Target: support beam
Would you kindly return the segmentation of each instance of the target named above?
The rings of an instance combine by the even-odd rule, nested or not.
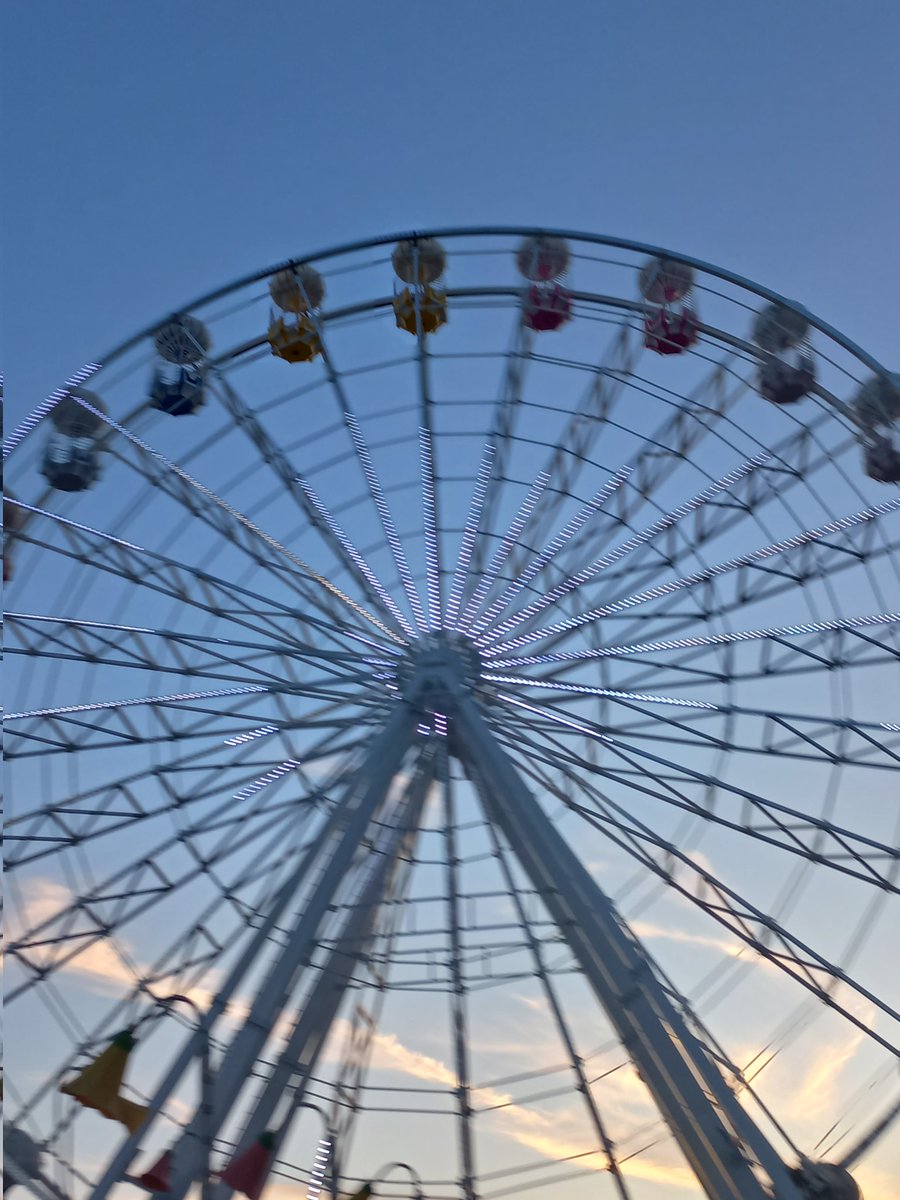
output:
[[[237,1158],[269,1128],[276,1129],[269,1167],[277,1159],[302,1104],[333,1024],[355,976],[371,947],[378,908],[383,902],[399,862],[412,857],[425,801],[434,776],[434,755],[422,759],[405,795],[388,816],[371,852],[371,859],[357,886],[356,894],[347,901],[347,914],[335,939],[335,946],[323,964],[316,983],[304,1002],[291,1034],[261,1091],[231,1157]],[[214,1200],[227,1200],[234,1190],[220,1180],[213,1193]],[[185,1189],[169,1188],[168,1200],[181,1200]]]
[[[149,1103],[148,1121],[158,1113],[187,1070],[202,1036],[208,1036],[214,1021],[221,1015],[245,973],[264,949],[276,925],[312,867],[322,863],[323,851],[332,850],[314,890],[268,973],[240,1030],[235,1036],[216,1074],[211,1129],[213,1139],[226,1120],[240,1090],[250,1073],[310,953],[319,928],[373,817],[379,810],[408,749],[416,717],[407,706],[398,704],[381,733],[373,740],[369,754],[352,780],[317,846],[313,846],[278,897],[247,950],[223,986],[201,1026],[176,1059]],[[92,1195],[92,1200],[103,1200],[129,1167],[148,1122],[136,1133],[130,1135],[112,1160]],[[178,1179],[173,1177],[173,1196]]]
[[[775,1150],[746,1114],[713,1061],[670,1000],[640,948],[612,905],[529,792],[470,695],[460,695],[455,709],[456,747],[482,798],[488,816],[505,837],[565,937],[588,982],[646,1084],[709,1200],[801,1200],[802,1195]],[[757,1164],[771,1180],[771,1189],[761,1181],[753,1164]]]

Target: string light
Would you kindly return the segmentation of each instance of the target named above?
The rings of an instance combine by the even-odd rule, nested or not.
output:
[[[536,478],[500,544],[495,551],[487,568],[469,601],[457,626],[461,630],[467,630],[479,606],[489,591],[513,547],[517,543],[520,536],[551,479],[550,473],[541,470]]]
[[[580,587],[604,570],[673,526],[679,521],[731,487],[747,475],[768,461],[769,454],[760,454],[751,458],[700,492],[609,552],[556,585],[537,601],[533,602],[497,627],[486,640],[495,640]]]
[[[412,627],[402,614],[387,590],[371,569],[368,563],[362,556],[310,484],[301,477],[297,476],[296,481],[300,486],[310,502],[370,585],[407,635],[415,636]]]
[[[114,709],[144,705],[161,705],[263,692],[268,692],[268,688],[262,685],[248,685],[240,687],[211,691],[179,693],[161,696],[153,696],[112,701],[88,703],[12,713],[7,715],[3,720],[8,721],[20,720],[37,717],[66,715],[71,713]]]
[[[494,444],[488,441],[484,446],[474,486],[472,499],[463,532],[457,564],[451,584],[447,613],[447,625],[454,630],[458,627],[457,619],[483,509],[496,452]]]
[[[427,593],[429,616],[429,629],[434,630],[441,628],[440,595],[440,577],[439,548],[437,534],[436,499],[434,485],[434,463],[432,439],[430,431],[420,425],[418,433],[419,440],[423,503],[423,525],[425,544]]]

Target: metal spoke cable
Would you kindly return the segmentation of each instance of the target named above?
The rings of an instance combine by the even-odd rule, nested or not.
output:
[[[392,616],[406,636],[411,636],[412,629],[396,608],[388,592],[344,532],[337,524],[315,491],[296,470],[278,445],[267,432],[256,414],[250,409],[224,375],[220,373],[218,380],[221,397],[225,406],[258,450],[264,463],[272,469],[281,484],[306,516],[311,527],[317,530],[348,573],[361,587],[369,602],[378,608],[386,619]]]
[[[747,803],[758,811],[772,829],[780,831],[783,837],[779,838],[761,828],[740,824],[689,799],[671,786],[653,794],[664,802],[688,809],[712,823],[728,827],[795,854],[812,857],[822,865],[859,880],[894,892],[898,890],[889,877],[876,870],[866,854],[880,857],[890,864],[900,858],[900,853],[895,847],[855,832],[722,780],[715,781],[718,791]],[[650,764],[674,771],[677,777],[705,785],[712,782],[706,775],[682,764],[676,764],[598,730],[585,720],[573,721],[548,708],[538,709],[517,698],[501,693],[500,698],[517,708],[568,728],[573,728],[601,742],[614,754],[633,767],[638,775],[653,772]],[[796,832],[806,828],[812,833],[828,835],[836,846],[857,866],[851,866],[840,857],[827,857],[818,849],[806,846]],[[618,777],[616,771],[582,760],[585,768],[596,774],[614,779]],[[642,784],[630,783],[630,787],[641,788]]]
[[[817,527],[813,527],[767,546],[723,561],[713,566],[624,597],[610,604],[596,607],[564,622],[558,622],[494,646],[494,651],[513,649],[555,633],[566,632],[579,626],[647,601],[671,595],[682,589],[689,588],[745,566],[754,566],[833,534],[845,531],[893,512],[900,510],[900,499],[883,502]],[[487,636],[480,640],[489,645],[498,641],[502,635]]]
[[[312,580],[377,629],[391,641],[398,642],[397,636],[364,608],[340,590],[272,536],[267,534],[236,508],[133,433],[80,397],[78,403],[104,422],[169,472],[176,476],[189,487],[200,493],[255,537],[259,539],[301,571],[303,575]]]
[[[514,616],[493,627],[487,640],[494,640],[511,631],[595,578],[603,569],[625,558],[637,548],[650,542],[660,534],[674,527],[684,517],[727,491],[746,474],[757,469],[768,460],[769,455],[761,455],[743,464],[634,536],[621,543],[613,550],[597,558],[591,563],[552,588],[538,601],[516,612]]]
[[[816,969],[842,983],[899,1022],[900,1015],[886,1003],[852,979],[842,969],[816,953],[800,939],[774,924],[768,916],[712,875],[708,869],[690,859],[676,847],[630,814],[627,827],[608,813],[609,802],[605,800],[603,817],[582,806],[572,804],[573,809],[631,855],[665,879],[668,884],[712,916],[757,952],[813,993],[871,1038],[890,1051],[900,1054],[900,1047],[895,1046],[853,1013],[833,999],[815,976]],[[670,858],[676,858],[698,875],[717,897],[719,904],[706,903],[680,884],[677,879],[646,852],[639,851],[628,841],[619,838],[610,828],[620,829],[663,851]],[[784,946],[785,953],[776,953],[753,933],[749,921],[771,932]],[[804,958],[794,957],[799,952]]]
[[[518,621],[506,621],[494,627],[493,622],[512,602],[517,595],[537,576],[541,573],[571,539],[575,537],[626,481],[631,472],[631,468],[625,467],[616,472],[566,524],[549,542],[547,546],[523,568],[518,576],[467,630],[471,637],[476,637],[488,627],[505,632],[506,626],[515,627]]]

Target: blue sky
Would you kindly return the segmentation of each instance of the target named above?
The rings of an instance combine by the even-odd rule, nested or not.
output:
[[[197,294],[272,260],[381,231],[440,224],[539,223],[632,236],[720,262],[802,300],[887,361],[895,355],[898,280],[896,119],[900,98],[893,50],[900,30],[897,5],[879,0],[854,6],[810,2],[691,5],[564,3],[552,18],[544,4],[466,1],[452,6],[272,3],[256,14],[239,2],[64,5],[39,1],[6,8],[3,36],[4,154],[3,340],[11,415],[22,413],[82,362]]]
[[[900,253],[897,231],[900,8],[894,3],[734,3],[558,4],[459,1],[454,5],[272,2],[257,10],[237,1],[73,4],[32,2],[8,7],[2,19],[4,201],[0,312],[9,427],[78,367],[197,295],[277,260],[383,232],[433,226],[535,223],[614,234],[662,245],[726,266],[799,300],[895,369],[899,368]],[[378,1067],[441,1083],[441,1055],[412,1062],[405,1047],[385,1043]],[[813,1053],[809,1072],[788,1095],[797,1110],[834,1081],[817,1079]],[[652,1199],[686,1194],[661,1182]],[[531,1035],[523,1017],[519,1047]]]

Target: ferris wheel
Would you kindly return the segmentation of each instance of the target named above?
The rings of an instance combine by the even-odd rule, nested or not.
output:
[[[7,1179],[40,1196],[204,1195],[411,1196],[471,1200],[553,1189],[554,1197],[656,1200],[693,1193],[719,1200],[855,1200],[897,1111],[897,895],[900,888],[900,379],[807,309],[725,269],[622,239],[534,229],[483,228],[382,237],[281,263],[190,304],[80,371],[6,440],[7,852]]]

